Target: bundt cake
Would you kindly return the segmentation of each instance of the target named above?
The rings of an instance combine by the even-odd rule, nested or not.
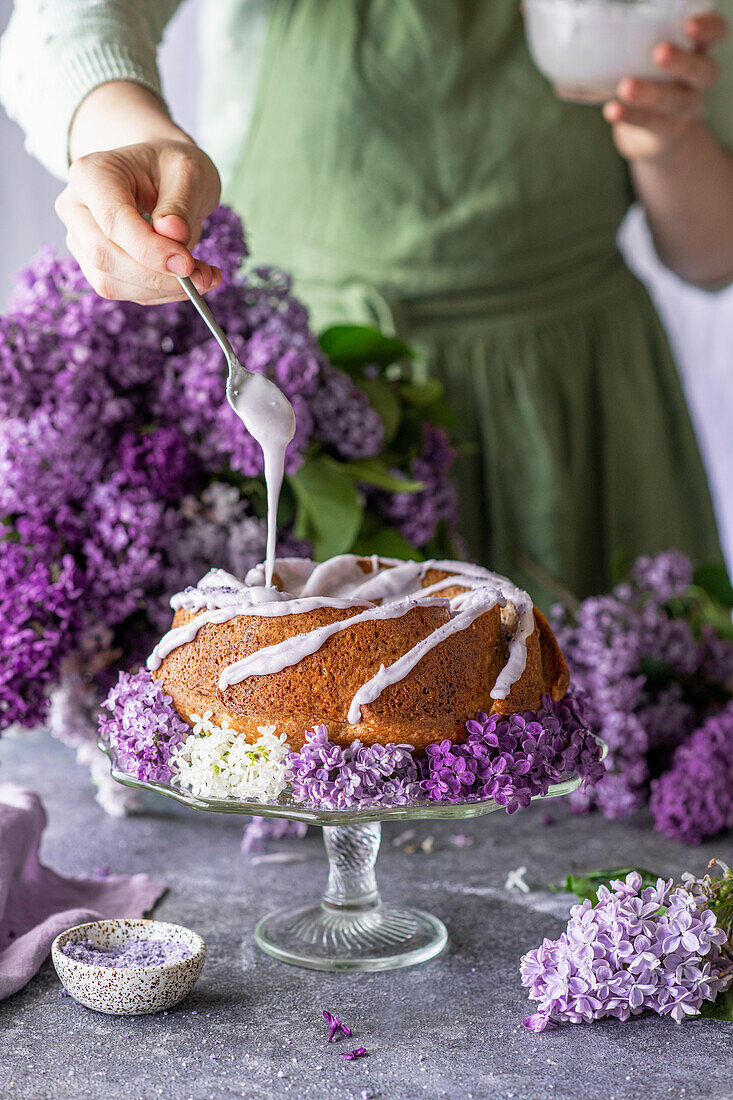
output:
[[[549,625],[527,594],[505,578],[475,565],[453,561],[411,562],[343,555],[322,563],[301,559],[278,559],[272,588],[265,587],[263,566],[252,569],[243,582],[220,570],[212,570],[197,585],[172,597],[173,623],[147,661],[154,678],[161,681],[180,716],[191,724],[191,715],[211,711],[216,725],[223,720],[254,743],[262,726],[274,724],[293,749],[302,748],[305,732],[324,724],[330,740],[343,746],[358,738],[362,743],[405,744],[419,750],[438,740],[465,740],[467,719],[479,711],[507,713],[538,709],[543,693],[561,699],[569,686],[567,667]]]

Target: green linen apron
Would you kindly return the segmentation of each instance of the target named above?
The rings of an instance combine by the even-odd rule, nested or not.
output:
[[[699,560],[721,558],[709,493],[674,363],[655,312],[643,287],[626,269],[616,248],[615,234],[632,198],[628,174],[598,110],[558,101],[527,55],[518,0],[279,0],[273,4],[251,128],[226,196],[246,217],[255,259],[291,269],[316,322],[369,321],[394,329],[425,352],[428,370],[443,380],[459,418],[461,442],[468,445],[457,464],[464,533],[475,558],[528,584],[545,604],[553,592],[538,584],[536,568],[581,596],[608,587],[614,551],[636,554],[677,546]]]

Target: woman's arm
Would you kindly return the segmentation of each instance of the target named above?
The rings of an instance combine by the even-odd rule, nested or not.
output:
[[[62,180],[68,173],[68,136],[71,122],[80,103],[96,87],[110,81],[132,81],[162,96],[155,55],[167,23],[181,0],[15,0],[12,15],[0,42],[0,102],[25,133],[27,150]]]
[[[190,276],[203,293],[219,282],[219,272],[193,259],[191,251],[199,236],[201,222],[217,205],[220,187],[217,169],[190,137],[174,124],[162,99],[155,55],[167,21],[178,6],[178,0],[53,0],[16,0],[13,15],[0,45],[0,96],[7,110],[26,132],[26,147],[54,173],[69,180],[55,207],[68,230],[67,244],[94,289],[103,297],[157,303],[182,298],[183,292],[171,273]],[[138,209],[154,215],[154,230],[138,216]]]
[[[713,288],[733,282],[733,153],[723,149],[704,123],[698,121],[687,129],[684,136],[659,157],[638,161],[632,167],[636,190],[646,209],[647,217],[659,256],[670,269],[689,282]]]
[[[669,83],[629,78],[620,82],[617,99],[605,105],[604,116],[612,124],[616,145],[629,162],[637,193],[644,206],[657,251],[664,263],[684,279],[703,286],[718,286],[733,280],[733,153],[723,148],[703,121],[706,91],[714,85],[718,75],[716,63],[706,51],[727,36],[727,25],[720,15],[710,14],[690,19],[685,30],[694,47],[688,51],[669,44],[659,45],[653,58],[672,79]]]

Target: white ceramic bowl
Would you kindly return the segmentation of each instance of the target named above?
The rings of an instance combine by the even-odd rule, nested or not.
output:
[[[560,98],[597,104],[613,96],[620,80],[626,76],[666,80],[665,74],[652,62],[652,52],[659,43],[668,41],[681,45],[689,44],[682,31],[690,16],[713,10],[715,0],[523,0],[526,37],[530,53],[539,70],[552,82]]]
[[[63,985],[74,999],[89,1008],[107,1014],[138,1015],[160,1011],[175,1005],[191,991],[202,969],[206,954],[206,944],[200,935],[182,926],[154,920],[115,919],[98,921],[75,926],[56,937],[51,948],[53,964]],[[71,958],[61,950],[67,942],[89,941],[99,947],[117,946],[131,939],[163,940],[184,945],[192,954],[185,959],[156,966],[120,968],[97,966]]]

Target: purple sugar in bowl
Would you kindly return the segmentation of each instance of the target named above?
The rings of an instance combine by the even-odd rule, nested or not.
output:
[[[168,1009],[183,999],[193,988],[205,961],[206,944],[200,935],[182,926],[155,920],[114,919],[97,921],[76,926],[60,934],[53,942],[51,951],[54,967],[65,989],[76,1001],[93,1010],[109,1014],[140,1015]]]

